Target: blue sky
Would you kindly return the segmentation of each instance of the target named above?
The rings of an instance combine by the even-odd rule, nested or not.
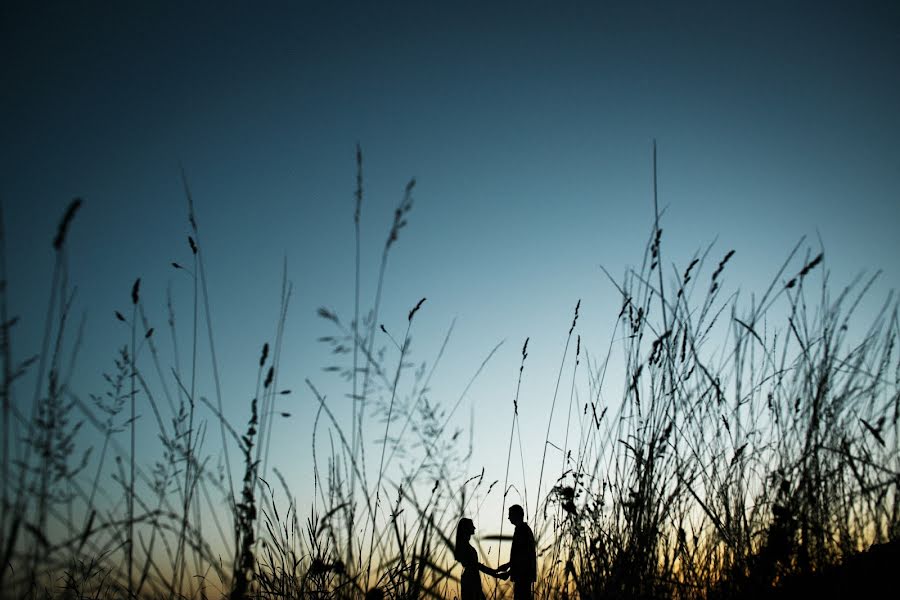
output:
[[[415,359],[431,360],[453,318],[457,327],[434,383],[433,400],[453,403],[492,346],[506,340],[466,400],[458,423],[465,428],[471,406],[477,406],[472,473],[486,465],[488,479],[502,478],[510,407],[523,339],[532,338],[521,402],[524,435],[541,440],[574,302],[582,299],[581,335],[595,355],[606,349],[620,301],[598,265],[618,275],[639,262],[652,224],[652,141],[659,144],[659,191],[666,260],[682,269],[697,250],[716,240],[714,256],[737,250],[729,270],[731,291],[762,290],[801,235],[815,253],[821,237],[835,288],[862,271],[884,270],[876,300],[900,283],[897,261],[900,176],[900,10],[895,3],[711,2],[335,3],[162,3],[4,4],[0,21],[0,110],[2,131],[0,193],[6,226],[11,312],[22,316],[13,341],[17,357],[37,352],[53,257],[50,243],[59,217],[73,195],[86,199],[70,234],[71,270],[88,323],[73,387],[82,395],[97,391],[127,333],[112,312],[127,309],[132,280],[142,277],[143,298],[154,326],[164,330],[166,286],[171,283],[180,317],[182,350],[188,342],[191,281],[169,264],[188,261],[186,209],[178,170],[182,164],[192,185],[208,269],[212,313],[229,417],[244,422],[261,344],[273,339],[283,258],[294,286],[279,385],[296,391],[284,405],[295,417],[276,424],[272,449],[301,498],[308,490],[310,424],[315,405],[303,382],[307,376],[332,393],[337,413],[349,418],[336,378],[320,370],[332,361],[315,338],[332,333],[314,310],[328,305],[347,318],[352,313],[354,148],[359,141],[364,150],[363,299],[372,298],[380,250],[407,180],[417,177],[414,208],[390,259],[381,322],[401,336],[407,312],[421,297],[428,297],[413,331]],[[144,434],[148,456],[157,452],[149,427]],[[208,376],[200,393],[211,394]]]

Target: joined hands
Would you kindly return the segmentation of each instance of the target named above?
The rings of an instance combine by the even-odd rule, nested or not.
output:
[[[503,580],[509,579],[510,575],[509,573],[510,563],[506,563],[501,565],[496,569],[493,570],[493,576],[498,579]]]

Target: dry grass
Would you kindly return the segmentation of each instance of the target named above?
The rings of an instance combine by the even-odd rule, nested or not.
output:
[[[518,404],[529,343],[523,345],[511,415],[506,471],[502,482],[464,470],[474,446],[452,422],[468,391],[499,346],[492,349],[453,406],[436,405],[429,394],[430,381],[452,334],[452,326],[429,370],[412,362],[411,332],[416,318],[427,318],[427,305],[410,301],[406,331],[396,339],[379,320],[388,259],[412,210],[414,180],[405,187],[383,246],[370,311],[362,315],[360,230],[364,206],[361,150],[356,150],[354,315],[348,323],[325,307],[318,312],[335,330],[320,340],[335,361],[325,369],[344,380],[352,407],[350,424],[340,422],[313,380],[306,383],[317,409],[311,443],[314,462],[312,506],[300,507],[269,457],[273,420],[285,416],[277,410],[279,360],[292,286],[284,275],[273,343],[261,346],[256,385],[241,433],[225,419],[203,255],[191,193],[187,186],[190,261],[172,264],[192,284],[190,371],[181,369],[174,304],[168,301],[171,355],[161,355],[134,281],[129,317],[117,312],[110,324],[127,326],[129,342],[118,351],[104,392],[84,400],[69,387],[79,334],[72,335],[66,243],[80,200],[66,210],[51,244],[56,256],[41,351],[37,357],[16,360],[8,311],[2,227],[0,220],[0,352],[3,362],[3,499],[0,582],[5,597],[278,598],[453,598],[458,589],[450,536],[460,516],[475,513],[491,494],[503,504],[516,483],[529,500],[524,465],[538,460],[525,454],[518,431],[520,418],[548,418],[537,488],[526,510],[537,536],[541,570],[536,592],[540,598],[737,598],[774,592],[834,568],[873,544],[896,542],[900,528],[898,425],[900,406],[897,304],[891,296],[863,330],[856,313],[872,282],[860,280],[833,296],[822,252],[801,256],[799,243],[762,294],[748,301],[724,290],[733,250],[714,257],[710,247],[677,268],[664,260],[665,237],[656,217],[640,266],[613,283],[622,299],[612,342],[596,356],[578,331],[579,300],[567,337],[549,415],[521,415]],[[157,425],[162,456],[150,465],[137,460],[135,444],[136,403],[149,408]],[[564,369],[572,368],[563,439],[550,435]],[[545,483],[547,445],[561,446],[564,463],[557,479]],[[13,383],[27,375],[37,384],[31,403],[17,402]],[[209,341],[211,368],[203,371],[197,361],[203,328]],[[211,380],[217,395],[212,401],[197,396],[199,378]],[[93,430],[98,449],[79,447],[81,427]],[[230,451],[242,457],[241,482],[234,483]],[[209,449],[209,426],[220,429],[221,441]],[[513,446],[518,445],[522,477],[515,475]],[[623,365],[620,382],[612,380],[615,362]],[[209,458],[221,454],[225,463],[217,469]],[[364,434],[378,430],[381,438],[368,441]],[[373,446],[379,461],[368,464]]]

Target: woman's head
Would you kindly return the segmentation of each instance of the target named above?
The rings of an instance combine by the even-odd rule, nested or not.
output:
[[[457,528],[457,536],[464,535],[473,535],[476,529],[472,520],[464,517],[459,520]]]
[[[463,547],[468,544],[468,540],[475,531],[475,527],[473,521],[468,518],[461,518],[458,523],[456,533],[456,541],[454,551],[454,555],[457,560],[461,560],[465,557],[460,553]]]

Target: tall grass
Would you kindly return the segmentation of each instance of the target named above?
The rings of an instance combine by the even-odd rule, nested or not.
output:
[[[723,298],[723,274],[735,252],[726,252],[706,279],[700,277],[710,251],[697,256],[680,270],[672,269],[668,295],[664,290],[661,258],[662,234],[657,223],[647,245],[643,265],[615,284],[622,300],[616,333],[625,367],[618,403],[610,403],[600,385],[584,408],[582,428],[593,432],[581,445],[576,468],[562,477],[546,500],[560,507],[553,524],[538,533],[553,549],[541,579],[540,596],[577,594],[583,597],[731,597],[764,593],[792,579],[824,571],[873,544],[896,541],[900,522],[898,487],[900,476],[897,429],[898,379],[896,300],[890,295],[863,334],[851,337],[851,324],[871,281],[858,281],[832,297],[822,252],[799,259],[796,248],[764,293],[743,305],[737,293]],[[602,422],[595,416],[600,406],[615,416]],[[591,375],[594,381],[604,380],[605,366]]]
[[[451,598],[458,594],[459,569],[452,557],[452,533],[459,517],[478,513],[488,500],[505,507],[508,491],[519,488],[538,542],[540,575],[534,591],[542,598],[737,598],[771,592],[833,569],[874,544],[896,543],[900,527],[898,425],[900,390],[897,302],[891,295],[873,316],[858,313],[874,281],[862,279],[833,294],[824,253],[795,247],[759,296],[725,292],[734,253],[704,248],[683,265],[667,264],[654,180],[654,220],[640,266],[610,281],[621,301],[612,337],[596,355],[578,324],[579,300],[568,332],[548,415],[526,414],[519,404],[529,340],[521,348],[503,479],[473,462],[476,443],[456,414],[500,344],[485,352],[483,362],[452,402],[438,402],[429,383],[451,340],[452,325],[431,364],[413,361],[413,317],[429,318],[421,300],[410,298],[404,335],[395,338],[380,319],[395,310],[383,305],[390,256],[412,211],[414,179],[403,190],[377,261],[371,309],[363,310],[363,155],[358,146],[352,209],[355,250],[353,315],[349,322],[325,307],[318,314],[334,332],[319,339],[334,361],[303,390],[316,410],[308,447],[313,457],[311,504],[303,507],[270,457],[274,419],[291,417],[277,407],[281,352],[292,289],[285,265],[273,337],[262,336],[253,397],[243,403],[244,425],[234,427],[226,417],[202,245],[191,191],[185,178],[189,260],[171,264],[191,285],[189,373],[182,370],[175,305],[169,290],[167,306],[171,351],[161,352],[144,308],[140,278],[131,286],[131,310],[113,315],[127,330],[103,392],[83,397],[70,386],[81,333],[72,333],[73,287],[69,281],[66,240],[81,202],[69,205],[50,244],[55,260],[39,355],[21,360],[14,355],[14,318],[9,315],[5,241],[0,213],[0,355],[2,359],[3,495],[0,583],[3,597],[178,598]],[[135,421],[149,409],[160,441],[158,460],[138,461]],[[547,418],[543,448],[522,448],[520,419]],[[572,367],[564,427],[551,428],[564,371]],[[36,385],[31,403],[18,402],[15,384],[29,376]],[[550,445],[562,450],[558,472],[547,458]],[[318,380],[348,392],[329,400]],[[524,468],[541,453],[537,482]],[[342,422],[333,406],[348,401],[349,422]],[[202,379],[216,391],[212,400],[198,396]],[[93,430],[97,448],[87,447],[81,428]],[[498,584],[493,597],[511,596],[511,586]],[[200,353],[200,333],[205,327],[209,356]],[[500,534],[474,541],[505,541],[502,514]],[[220,429],[220,440],[210,445],[209,426]],[[516,438],[521,477],[513,463]],[[232,472],[231,451],[241,460]]]

